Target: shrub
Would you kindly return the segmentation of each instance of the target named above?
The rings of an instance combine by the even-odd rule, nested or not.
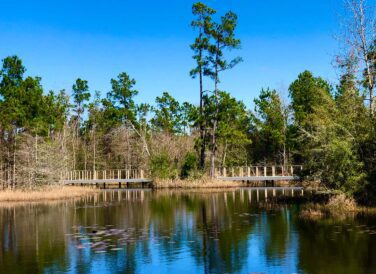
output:
[[[150,163],[150,167],[152,176],[153,178],[166,179],[173,179],[177,177],[177,170],[173,162],[167,153],[163,152],[163,153],[152,156]]]
[[[195,153],[193,152],[188,152],[185,157],[185,158],[181,167],[180,177],[183,179],[185,179],[189,177],[195,173],[196,170],[197,172],[197,157]]]

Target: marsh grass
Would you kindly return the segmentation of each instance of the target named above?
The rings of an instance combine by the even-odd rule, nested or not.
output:
[[[61,187],[48,187],[36,190],[0,190],[0,203],[7,202],[27,202],[48,201],[69,199],[74,198],[78,198],[87,195],[98,193],[101,190],[97,189],[88,187],[80,187],[65,186]]]
[[[241,182],[225,181],[204,177],[199,179],[183,180],[178,179],[170,180],[165,180],[155,179],[153,183],[153,187],[157,189],[167,188],[184,189],[210,188],[234,188],[239,187],[246,186],[246,183]]]
[[[318,219],[328,217],[346,218],[347,217],[355,216],[358,214],[376,214],[376,208],[372,208],[359,206],[353,198],[349,197],[342,193],[331,196],[327,202],[323,204],[317,203],[311,203],[306,205],[300,214],[301,217],[309,219]]]

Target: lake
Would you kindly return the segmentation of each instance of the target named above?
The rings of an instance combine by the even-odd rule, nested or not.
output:
[[[42,204],[27,204],[0,206],[0,273],[186,273],[368,273],[376,273],[376,217],[363,215],[315,220],[310,220],[299,217],[301,206],[297,204],[281,205],[273,202],[274,197],[307,195],[300,190],[282,189],[257,189],[246,188],[235,190],[175,191],[127,190],[109,190],[74,201],[54,202]]]

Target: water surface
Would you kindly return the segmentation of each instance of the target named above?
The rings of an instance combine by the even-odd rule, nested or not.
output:
[[[81,200],[43,204],[30,204],[0,207],[0,273],[253,273],[376,273],[376,218],[360,216],[337,219],[307,220],[299,217],[300,205],[276,205],[272,202],[275,196],[300,196],[302,192],[287,190],[241,189],[234,191],[160,191],[138,190],[106,191],[94,196],[88,196]]]

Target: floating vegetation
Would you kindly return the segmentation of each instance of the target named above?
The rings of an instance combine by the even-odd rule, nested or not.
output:
[[[109,251],[119,251],[124,250],[125,246],[145,241],[152,240],[154,246],[158,246],[162,243],[173,244],[177,243],[174,237],[177,237],[177,234],[167,230],[165,235],[151,236],[148,229],[137,229],[133,227],[127,228],[116,228],[115,225],[109,224],[111,225],[100,226],[96,225],[90,226],[72,226],[73,233],[67,233],[66,236],[70,237],[75,243],[76,248],[80,250],[88,248],[89,249],[96,253],[103,253]]]

